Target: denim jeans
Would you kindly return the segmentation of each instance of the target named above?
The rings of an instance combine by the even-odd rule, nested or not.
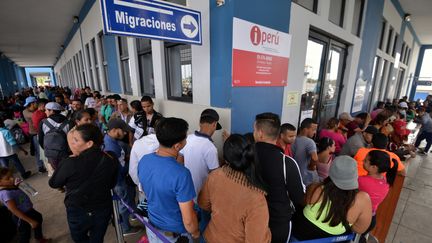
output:
[[[30,224],[23,220],[13,215],[13,219],[16,223],[18,228],[19,238],[19,243],[28,243],[30,242],[31,234],[32,229]],[[42,225],[43,219],[41,214],[37,211],[33,209],[31,209],[31,210],[25,213],[25,215],[31,218],[39,223],[39,224],[34,230],[34,235],[35,239],[39,240],[43,238],[42,229]]]
[[[66,207],[67,215],[67,219],[72,239],[73,239],[75,243],[103,243],[105,234],[110,220],[112,215],[112,207],[105,207],[99,208],[92,210],[86,210],[82,208],[76,207]]]
[[[14,166],[18,172],[22,175],[24,175],[25,171],[25,170],[20,160],[17,155],[18,154],[14,154],[6,157],[0,157],[0,166],[6,168],[10,167],[9,166],[9,162],[11,159],[14,164]]]
[[[35,153],[36,163],[39,169],[40,168],[45,168],[44,164],[40,157],[40,147],[38,141],[38,136],[36,135],[32,135],[32,139],[34,146]]]
[[[164,243],[154,232],[147,227],[146,228],[146,232],[148,239],[150,243]],[[160,230],[157,231],[162,234],[168,241],[174,243],[177,241],[178,237],[175,237],[171,236],[171,234],[166,231]],[[192,243],[193,241],[190,235],[191,234],[185,233],[181,235],[184,236],[185,236],[189,239],[189,243]]]
[[[134,199],[135,197],[135,187],[128,185],[123,181],[125,180],[120,180],[114,188],[114,191],[118,196],[120,198],[130,206],[134,209],[136,207]],[[123,233],[125,233],[129,231],[131,227],[129,221],[129,216],[130,214],[127,208],[121,203],[119,203],[120,224],[122,228]]]
[[[432,144],[432,133],[430,132],[422,131],[418,136],[415,142],[415,147],[418,148],[418,147],[423,140],[426,139],[427,144],[426,145],[424,152],[428,153],[429,150]]]

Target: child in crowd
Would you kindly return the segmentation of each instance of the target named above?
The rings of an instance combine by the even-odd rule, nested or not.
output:
[[[15,181],[10,170],[6,168],[0,168],[0,202],[7,206],[9,210],[13,215],[13,221],[17,224],[19,235],[19,243],[26,243],[30,242],[31,233],[31,229],[33,229],[35,238],[38,242],[43,243],[49,242],[50,240],[44,238],[42,231],[42,223],[43,219],[41,214],[33,208],[33,205],[29,197],[21,190],[15,185]]]
[[[372,218],[370,226],[362,236],[361,242],[366,242],[366,239],[364,239],[364,235],[366,234],[374,228],[376,223],[376,211],[379,205],[384,199],[389,191],[389,187],[393,185],[397,172],[398,164],[395,159],[390,160],[390,156],[385,151],[374,150],[369,152],[364,162],[363,167],[367,172],[368,174],[364,176],[360,176],[358,179],[359,186],[359,190],[363,191],[369,194],[372,204]]]
[[[329,138],[325,137],[321,139],[320,140],[318,144],[318,156],[317,171],[321,181],[328,177],[328,172],[334,158],[334,153],[336,148],[334,139]]]
[[[15,167],[21,175],[23,179],[27,179],[31,174],[30,170],[26,172],[16,152],[17,149],[21,150],[26,155],[29,153],[20,146],[17,143],[11,132],[5,127],[4,121],[0,118],[0,167],[9,168],[9,161],[13,162]]]

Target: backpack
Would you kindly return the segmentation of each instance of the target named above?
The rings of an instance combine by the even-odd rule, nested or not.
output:
[[[10,131],[15,140],[16,140],[17,144],[25,144],[27,142],[27,138],[24,133],[22,129],[22,128],[17,125],[15,125]]]
[[[47,119],[42,122],[49,128],[48,132],[44,136],[43,143],[44,147],[45,157],[58,160],[62,159],[67,157],[69,148],[67,141],[67,136],[63,129],[68,125],[67,119],[58,127],[53,126]]]

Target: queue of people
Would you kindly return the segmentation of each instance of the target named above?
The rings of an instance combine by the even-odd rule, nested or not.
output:
[[[41,242],[48,242],[42,232],[42,215],[33,208],[30,200],[18,187],[19,183],[14,181],[9,165],[11,160],[23,180],[32,175],[23,168],[17,151],[27,152],[17,144],[16,137],[6,126],[12,118],[13,112],[19,112],[29,127],[28,135],[39,174],[49,172],[49,186],[65,192],[65,205],[70,233],[74,242],[102,242],[112,216],[112,191],[123,201],[146,217],[159,234],[146,227],[132,227],[133,216],[123,204],[119,206],[121,232],[125,235],[144,233],[150,242],[161,242],[160,234],[172,242],[282,242],[312,239],[343,235],[353,232],[361,234],[363,242],[375,225],[377,208],[386,196],[398,173],[405,174],[403,161],[415,153],[422,140],[426,139],[427,147],[416,152],[426,155],[432,143],[432,120],[424,107],[415,108],[404,99],[392,104],[379,103],[372,113],[360,113],[353,117],[345,112],[329,120],[326,128],[319,128],[316,120],[309,118],[302,120],[298,129],[290,123],[282,124],[278,115],[271,113],[257,114],[249,134],[228,134],[224,131],[223,153],[219,153],[212,139],[221,127],[219,114],[213,109],[204,109],[199,118],[199,130],[190,132],[188,123],[181,118],[165,117],[155,110],[152,98],[147,96],[131,102],[117,94],[105,97],[87,87],[73,93],[67,88],[50,87],[43,89],[27,90],[1,104],[5,111],[0,117],[0,162],[0,201],[7,206],[18,228],[20,242],[29,242],[31,229],[35,229],[35,238]],[[408,116],[421,127],[415,146],[406,145],[410,132],[407,128]]]

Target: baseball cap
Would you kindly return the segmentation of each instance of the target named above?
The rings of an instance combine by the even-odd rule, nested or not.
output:
[[[339,156],[335,158],[330,167],[329,172],[329,176],[334,184],[340,189],[345,190],[351,190],[358,189],[358,174],[357,163],[352,157],[344,155],[346,156]]]
[[[340,114],[339,117],[340,120],[347,120],[352,121],[353,119],[351,115],[347,112],[344,112]]]
[[[131,131],[131,129],[122,119],[118,118],[113,118],[109,120],[107,126],[108,130],[110,130],[114,129],[119,128],[126,132]]]
[[[379,132],[379,130],[375,127],[371,125],[367,127],[364,131],[364,132],[369,133],[373,135]]]
[[[218,130],[222,129],[222,127],[218,121],[219,121],[219,116],[217,112],[213,109],[205,109],[201,114],[200,118],[207,117],[207,118],[211,118],[212,120],[217,122],[217,126],[216,130]]]
[[[32,103],[37,102],[37,99],[35,97],[31,96],[30,96],[26,98],[25,102],[24,107],[26,107]]]
[[[399,106],[402,108],[408,108],[408,104],[406,102],[402,102],[398,104],[400,105]]]
[[[63,107],[59,104],[55,102],[50,102],[45,105],[45,109],[49,110],[53,110],[62,111],[63,109]]]

